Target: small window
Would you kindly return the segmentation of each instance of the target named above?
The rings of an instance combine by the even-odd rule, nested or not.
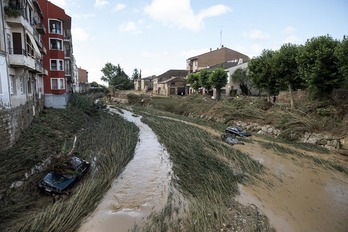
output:
[[[32,92],[32,83],[30,78],[27,82],[27,88],[28,94],[31,94]]]
[[[25,92],[25,88],[24,77],[20,77],[20,90],[21,94],[24,94]]]
[[[16,95],[17,91],[16,90],[16,80],[14,75],[10,75],[10,87],[11,95]]]
[[[65,85],[64,78],[51,78],[51,89],[54,90],[60,90],[65,89]]]
[[[58,39],[50,39],[50,49],[53,50],[62,50],[62,40]]]
[[[53,34],[62,34],[62,28],[61,24],[62,25],[61,21],[55,20],[49,20],[49,32]]]
[[[50,66],[50,70],[55,71],[64,71],[64,61],[62,60],[57,60],[51,59],[53,60],[50,60],[51,65]]]

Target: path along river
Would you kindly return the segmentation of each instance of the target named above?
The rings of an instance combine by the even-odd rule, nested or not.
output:
[[[122,232],[133,228],[134,225],[154,212],[161,211],[166,204],[169,192],[172,173],[171,165],[167,151],[158,141],[157,137],[149,126],[141,122],[141,117],[135,116],[130,112],[124,110],[122,115],[125,119],[134,123],[139,127],[139,140],[136,147],[134,157],[129,163],[119,177],[113,182],[112,186],[106,194],[94,212],[85,222],[80,228],[79,232]],[[109,108],[112,113],[120,113],[117,109]]]

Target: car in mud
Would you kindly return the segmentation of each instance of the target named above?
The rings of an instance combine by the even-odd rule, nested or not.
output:
[[[227,127],[225,130],[226,133],[229,134],[230,134],[242,137],[247,137],[251,136],[251,133],[244,130],[243,128],[239,127]]]
[[[60,171],[59,172],[55,171],[50,172],[42,178],[38,184],[38,188],[42,191],[46,193],[55,194],[69,194],[69,189],[81,179],[86,173],[90,167],[90,163],[87,161],[79,158],[75,156],[73,156],[64,164],[66,168],[64,172]]]

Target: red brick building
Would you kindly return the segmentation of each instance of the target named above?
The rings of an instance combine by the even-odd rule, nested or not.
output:
[[[73,71],[74,63],[71,32],[71,17],[65,13],[63,9],[46,0],[38,0],[41,9],[44,17],[43,23],[47,29],[47,33],[42,36],[42,41],[47,49],[47,53],[43,58],[43,65],[48,69],[48,76],[44,79],[45,99],[45,107],[61,108],[65,108],[71,92],[74,72]]]

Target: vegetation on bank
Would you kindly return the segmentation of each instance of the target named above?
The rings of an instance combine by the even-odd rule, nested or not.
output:
[[[152,221],[145,226],[141,231],[177,231],[179,227],[183,231],[218,231],[226,225],[235,226],[238,224],[237,220],[233,222],[229,214],[231,210],[242,206],[234,201],[234,197],[238,192],[238,183],[243,183],[257,179],[262,172],[263,168],[261,164],[254,160],[247,154],[245,154],[227,144],[221,142],[219,136],[215,137],[203,130],[194,126],[188,125],[184,122],[176,121],[158,116],[152,110],[150,114],[144,112],[148,112],[148,109],[138,107],[137,111],[143,115],[142,121],[150,126],[158,136],[161,143],[165,145],[170,155],[170,159],[173,164],[172,168],[175,175],[175,184],[188,200],[188,209],[185,214],[185,218],[180,218],[180,211],[177,204],[172,205],[172,199],[169,199],[167,207],[160,213],[152,216]],[[250,215],[246,223],[250,231],[257,231],[262,228],[262,231],[272,231],[266,217],[258,221],[255,216],[254,208],[246,207],[244,209],[240,208],[239,214]]]
[[[133,156],[134,151],[137,140],[138,128],[133,124],[126,121],[119,116],[95,109],[93,102],[96,96],[87,96],[72,95],[67,110],[46,109],[44,113],[34,119],[31,127],[26,130],[18,142],[10,149],[0,153],[1,160],[3,161],[0,173],[1,188],[0,231],[73,231],[78,228],[83,218],[93,211],[112,181],[121,171]],[[48,157],[67,154],[72,147],[75,134],[77,138],[74,151],[80,157],[92,163],[91,171],[82,180],[79,184],[74,187],[72,195],[52,203],[52,197],[41,194],[36,188],[38,181],[50,170],[50,166],[44,171],[33,175],[19,188],[9,188],[12,182],[23,179],[25,173]]]
[[[339,101],[329,100],[314,100],[304,97],[296,101],[296,108],[291,109],[280,103],[275,105],[271,105],[266,98],[258,97],[249,97],[225,98],[220,101],[213,100],[207,95],[194,94],[181,97],[180,96],[167,98],[145,95],[127,94],[129,104],[136,105],[140,105],[155,109],[180,115],[195,118],[204,119],[204,123],[220,123],[219,129],[234,124],[239,121],[247,123],[257,123],[261,125],[271,125],[281,131],[280,138],[291,141],[296,141],[303,136],[305,132],[314,133],[328,133],[338,137],[344,136],[348,130],[348,124],[346,123],[348,111],[348,102],[343,99]]]

